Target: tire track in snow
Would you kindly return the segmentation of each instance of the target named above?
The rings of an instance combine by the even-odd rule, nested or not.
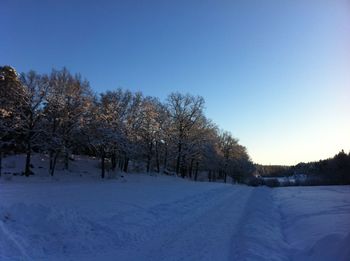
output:
[[[190,196],[171,202],[158,204],[149,208],[140,208],[113,216],[107,219],[103,223],[107,226],[112,227],[117,233],[121,233],[126,240],[129,247],[131,244],[138,245],[146,241],[159,237],[159,234],[163,233],[165,228],[176,225],[180,226],[186,224],[192,220],[194,216],[199,216],[204,212],[216,206],[216,205],[227,192],[232,190],[232,186],[226,186],[213,189]]]
[[[129,254],[122,258],[124,260],[174,260],[230,260],[231,240],[232,236],[236,231],[244,209],[251,192],[251,188],[235,186],[225,188],[221,188],[221,191],[216,191],[219,195],[209,202],[208,197],[203,195],[190,204],[186,204],[185,200],[181,203],[177,203],[173,210],[174,218],[170,221],[161,223],[154,231],[150,241],[146,242],[138,249],[128,250]],[[184,216],[178,215],[182,211],[175,210],[182,207],[189,209],[193,205],[193,211],[188,213]]]
[[[21,258],[18,258],[18,260],[32,260],[27,254],[25,250],[22,246],[21,243],[16,240],[15,236],[10,233],[6,228],[3,223],[4,223],[1,219],[0,221],[0,229],[2,232],[1,234],[5,235],[5,236],[9,241],[13,243],[13,245],[17,248],[20,253]],[[8,261],[9,260],[14,260],[13,257],[9,257]],[[0,252],[0,256],[1,258],[5,258],[7,257],[2,257]]]

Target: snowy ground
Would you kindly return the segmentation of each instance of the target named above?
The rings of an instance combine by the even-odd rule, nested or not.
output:
[[[0,179],[0,260],[208,260],[350,260],[350,186],[311,187],[293,187],[273,189],[263,187],[257,188],[227,184],[201,182],[197,183],[174,177],[133,174],[114,180],[100,180],[94,173],[96,166],[90,161],[84,164],[76,163],[74,173],[58,173],[58,178],[52,179],[48,177],[14,177],[10,180]],[[79,169],[85,169],[83,177],[77,174]]]

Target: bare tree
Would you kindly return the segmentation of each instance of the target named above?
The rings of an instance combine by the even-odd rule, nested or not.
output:
[[[177,148],[176,167],[176,174],[179,174],[180,170],[181,160],[184,161],[183,156],[183,148],[186,140],[189,136],[195,125],[203,116],[204,100],[203,98],[199,96],[195,97],[188,94],[184,95],[179,93],[173,93],[168,96],[167,102],[167,106],[171,120],[172,124],[173,137]]]
[[[29,72],[21,75],[20,79],[25,90],[25,95],[24,102],[21,107],[21,129],[23,136],[23,140],[25,144],[26,152],[26,160],[24,173],[27,177],[32,173],[31,168],[31,155],[33,147],[42,145],[42,140],[40,137],[44,130],[42,128],[41,121],[44,115],[44,107],[46,104],[46,98],[48,90],[48,80],[47,76],[42,76],[33,71]]]
[[[113,120],[112,122],[111,119],[108,108],[108,104],[95,101],[89,108],[89,114],[86,119],[83,132],[87,139],[89,146],[101,159],[101,178],[105,178],[105,174],[106,164],[105,165],[106,157],[113,152],[115,145],[114,141],[116,140],[117,132],[114,132]]]
[[[113,148],[110,155],[112,168],[114,170],[117,164],[117,155],[120,169],[123,170],[127,168],[129,145],[127,126],[128,116],[132,100],[133,94],[129,91],[125,91],[118,89],[114,91],[109,91],[101,95],[101,99],[100,104],[103,108],[106,119],[109,123],[114,133]]]
[[[127,111],[126,118],[123,130],[124,132],[124,137],[126,138],[126,142],[127,146],[124,147],[124,156],[123,171],[126,172],[128,171],[129,162],[131,157],[135,158],[135,159],[139,157],[140,153],[140,142],[141,138],[139,133],[142,122],[142,112],[141,108],[143,97],[142,92],[138,92],[134,94],[133,93],[130,104]]]
[[[141,111],[141,125],[139,130],[143,152],[146,158],[146,171],[149,172],[151,171],[151,164],[154,157],[156,157],[157,165],[157,170],[159,173],[159,145],[161,141],[161,122],[160,115],[161,117],[160,106],[160,102],[156,99],[152,97],[147,97],[143,99]]]
[[[64,152],[64,165],[65,169],[68,169],[69,156],[76,141],[75,137],[79,134],[84,122],[83,119],[88,112],[88,108],[92,101],[92,93],[88,82],[81,79],[80,75],[72,76],[66,68],[59,71],[53,70],[50,76],[50,93],[47,98],[48,102],[48,109],[49,120],[51,127],[51,140],[53,145],[58,147],[50,149],[50,155],[56,154],[56,159],[59,152]],[[54,164],[51,164],[54,170]]]
[[[238,144],[238,140],[234,138],[233,138],[232,134],[226,131],[222,131],[219,138],[220,138],[220,148],[223,154],[223,158],[224,164],[223,168],[224,176],[224,181],[226,184],[227,178],[228,168],[231,160],[233,160],[237,155],[234,154],[237,149]]]

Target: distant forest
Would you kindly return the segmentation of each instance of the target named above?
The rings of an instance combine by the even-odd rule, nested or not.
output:
[[[311,177],[309,184],[328,184],[335,185],[346,184],[350,184],[350,153],[346,154],[343,150],[336,155],[332,158],[318,161],[319,162],[301,163],[291,167],[282,174],[285,175],[292,175],[295,173],[301,173]]]
[[[197,180],[199,172],[206,172],[209,180],[221,179],[226,182],[228,176],[237,181],[241,181],[253,172],[254,166],[249,157],[247,151],[230,132],[220,130],[218,126],[204,115],[205,102],[202,97],[172,92],[163,103],[156,97],[145,96],[140,92],[135,93],[121,89],[112,90],[99,94],[94,93],[90,87],[89,82],[77,74],[73,75],[65,68],[53,71],[49,74],[39,74],[34,71],[19,74],[10,66],[1,66],[0,71],[0,150],[0,176],[1,174],[1,157],[16,153],[26,153],[26,162],[23,174],[27,176],[34,174],[31,162],[32,152],[43,153],[49,156],[49,175],[54,175],[57,161],[64,162],[65,169],[69,169],[69,164],[72,154],[95,156],[101,159],[101,177],[105,178],[105,170],[117,170],[126,172],[133,166],[138,166],[139,171],[170,173]]]
[[[289,177],[295,175],[306,175],[307,179],[303,182],[295,185],[335,185],[350,184],[350,151],[347,155],[343,150],[331,158],[314,162],[302,163],[292,166],[268,166],[256,165],[257,174],[258,172],[261,176],[268,177]]]

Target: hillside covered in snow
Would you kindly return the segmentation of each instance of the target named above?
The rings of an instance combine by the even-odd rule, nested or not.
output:
[[[47,174],[47,165],[36,163],[38,174],[30,177],[14,176],[10,179],[3,176],[0,180],[0,260],[8,261],[17,260],[277,260],[336,260],[350,260],[350,186],[340,186],[271,188],[261,187],[255,188],[242,185],[202,182],[195,182],[173,176],[137,174],[116,175],[113,179],[100,180],[96,160],[86,159],[72,165],[71,171],[58,171],[54,179]],[[10,158],[4,161],[5,171],[22,167],[17,159]]]

